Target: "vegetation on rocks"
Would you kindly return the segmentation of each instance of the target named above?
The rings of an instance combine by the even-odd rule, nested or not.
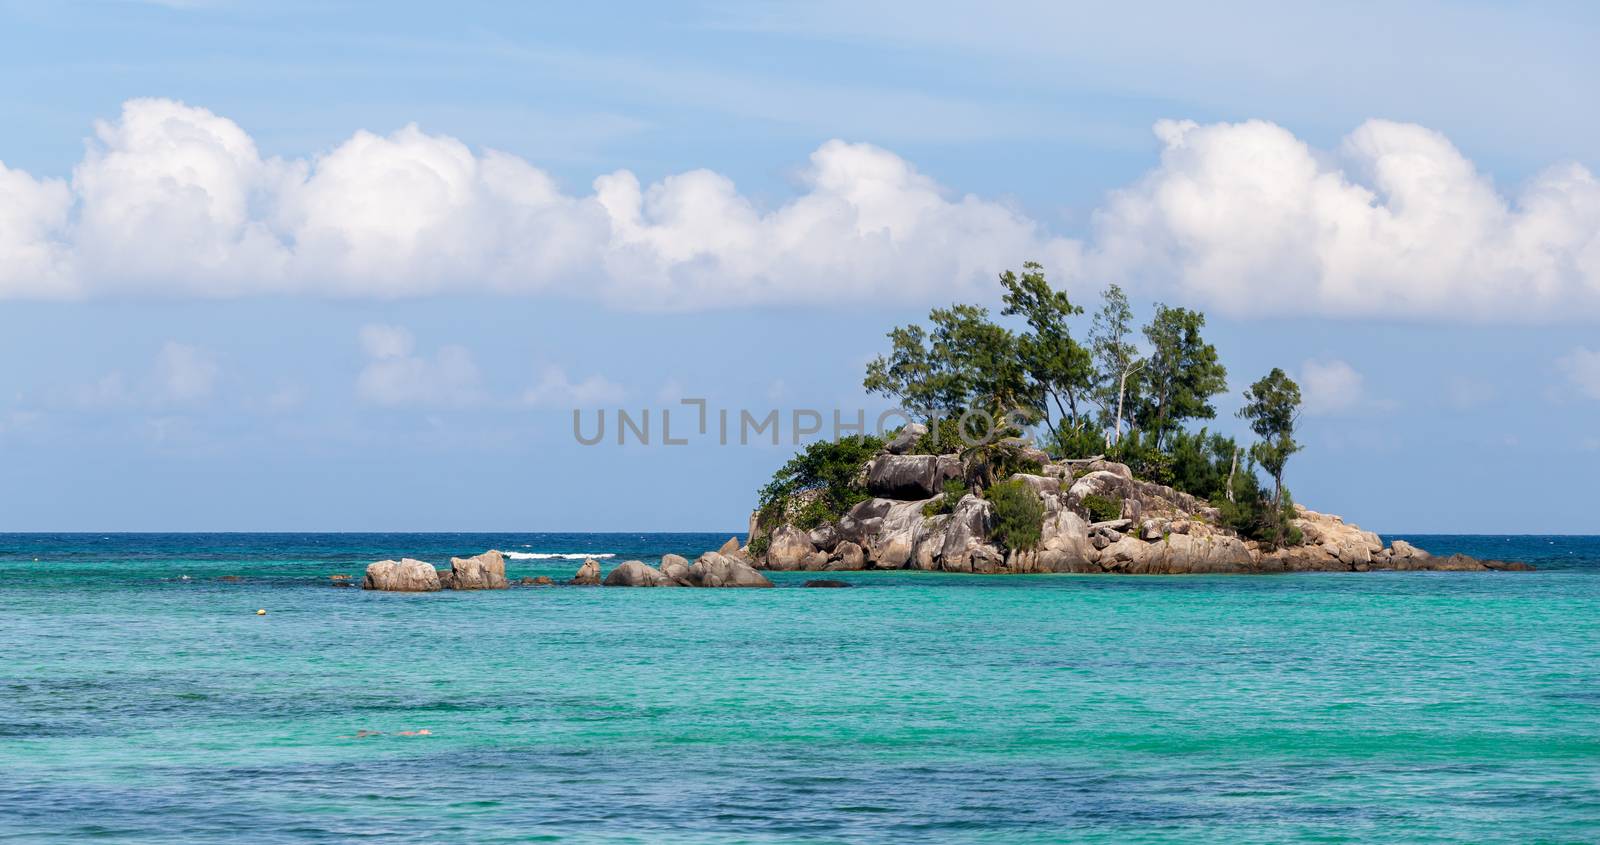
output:
[[[993,536],[1005,549],[1013,551],[1028,551],[1036,548],[1041,540],[1045,510],[1043,502],[1033,488],[1019,480],[997,482],[985,491],[985,495],[994,508],[994,525]]]
[[[968,490],[964,482],[958,479],[951,479],[944,483],[942,494],[937,498],[927,503],[923,508],[923,516],[932,517],[953,512],[957,503],[967,494]]]
[[[1083,505],[1089,514],[1091,522],[1105,522],[1120,519],[1123,509],[1123,503],[1122,499],[1110,496],[1091,494],[1083,498]]]
[[[834,441],[819,441],[811,443],[785,464],[759,493],[760,522],[764,525],[790,524],[805,529],[836,520],[855,504],[868,498],[862,474],[863,465],[877,454],[883,445],[882,439],[871,436],[853,436]]]
[[[1251,385],[1240,413],[1259,440],[1247,446],[1205,427],[1190,427],[1217,417],[1216,399],[1226,390],[1228,371],[1207,337],[1204,313],[1157,303],[1147,323],[1136,329],[1134,311],[1122,289],[1110,284],[1084,332],[1084,308],[1050,285],[1040,265],[1031,262],[999,276],[1003,306],[997,321],[983,306],[962,303],[930,311],[927,323],[896,327],[889,332],[890,351],[867,364],[864,389],[897,400],[908,413],[925,416],[928,429],[905,450],[914,455],[958,455],[961,463],[961,489],[992,500],[991,490],[1017,474],[1040,474],[1042,461],[1100,458],[1127,465],[1135,477],[1193,495],[1221,513],[1220,527],[1275,547],[1295,544],[1292,501],[1284,484],[1284,464],[1300,446],[1292,437],[1301,394],[1281,368]],[[832,521],[867,496],[859,470],[879,446],[874,438],[851,438],[836,444],[813,444],[783,467],[761,494],[760,524],[810,528]],[[931,515],[951,512],[960,498],[947,491],[924,508]],[[1096,518],[1117,519],[1110,502],[1090,508]],[[1044,451],[1026,445],[1030,434]]]

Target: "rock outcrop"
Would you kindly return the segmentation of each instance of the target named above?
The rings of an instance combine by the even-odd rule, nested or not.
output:
[[[403,592],[431,592],[441,590],[441,585],[438,574],[432,565],[422,561],[406,558],[399,561],[385,560],[372,563],[367,568],[361,588],[368,590]]]
[[[945,481],[960,477],[962,467],[955,455],[899,455],[883,453],[869,464],[867,478],[867,488],[872,495],[900,499],[925,499],[941,493]]]
[[[662,558],[659,568],[661,572],[678,585],[689,585],[689,563],[686,558],[675,554],[666,554]]]
[[[574,585],[585,586],[597,586],[601,584],[601,568],[599,562],[591,558],[586,560],[579,568],[570,583]]]
[[[1011,475],[1039,495],[1045,512],[1039,545],[1027,550],[1008,550],[997,540],[993,504],[969,492],[943,514],[928,506],[942,501],[945,482],[964,475],[957,455],[906,455],[923,432],[901,435],[862,468],[869,497],[834,522],[804,531],[789,525],[763,526],[753,514],[751,536],[766,538],[766,550],[754,567],[780,571],[841,571],[867,569],[913,569],[977,573],[1044,573],[1193,574],[1292,572],[1299,571],[1440,570],[1463,571],[1525,569],[1525,565],[1461,557],[1437,558],[1401,540],[1387,546],[1379,536],[1333,516],[1298,507],[1292,523],[1303,537],[1303,544],[1275,550],[1241,537],[1224,524],[1222,513],[1207,502],[1170,487],[1138,479],[1128,466],[1103,459],[1052,462],[1036,450],[1023,450],[1024,457],[1042,462],[1038,471]]]
[[[649,566],[641,561],[633,560],[622,563],[608,574],[603,582],[606,587],[669,587],[680,586],[670,576],[658,569]]]
[[[718,552],[707,552],[699,557],[688,570],[688,580],[691,586],[708,588],[719,587],[773,587],[772,582],[751,566],[735,555]]]
[[[451,589],[461,590],[504,589],[509,587],[505,572],[505,559],[499,551],[491,550],[472,557],[451,559]]]

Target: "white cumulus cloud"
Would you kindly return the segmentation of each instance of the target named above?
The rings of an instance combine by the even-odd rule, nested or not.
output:
[[[1078,250],[1003,203],[952,195],[901,158],[871,145],[830,141],[812,153],[799,196],[773,209],[760,208],[721,174],[697,169],[645,186],[628,170],[600,176],[589,194],[565,194],[549,175],[521,158],[492,150],[476,153],[459,140],[409,126],[386,136],[363,131],[322,155],[298,160],[263,158],[248,133],[229,119],[172,100],[140,99],[125,103],[119,120],[101,123],[69,186],[0,167],[0,298],[123,295],[237,296],[264,292],[383,297],[469,292],[578,294],[633,308],[697,308],[787,302],[820,302],[839,295],[923,298],[989,282],[994,271],[1027,256],[1065,267]]]
[[[226,117],[170,99],[135,99],[114,120],[101,122],[69,182],[39,177],[0,164],[0,298],[78,298],[100,296],[234,297],[269,293],[378,298],[460,293],[489,293],[593,298],[621,308],[662,309],[879,301],[922,304],[993,292],[993,273],[1032,258],[1085,295],[1116,279],[1143,293],[1244,316],[1279,314],[1536,321],[1600,316],[1600,182],[1580,164],[1552,166],[1512,194],[1500,190],[1444,136],[1420,126],[1381,120],[1364,122],[1334,150],[1317,150],[1276,124],[1160,122],[1160,160],[1144,177],[1106,197],[1085,240],[1062,237],[1004,201],[954,194],[892,152],[869,145],[830,140],[811,153],[794,196],[774,205],[755,201],[719,172],[693,169],[647,185],[626,169],[601,175],[587,191],[569,192],[529,161],[409,126],[386,135],[362,131],[316,157],[264,158],[248,132]]]
[[[1159,165],[1137,184],[1115,193],[1097,215],[1091,269],[1120,274],[1236,314],[1289,313],[1536,320],[1580,313],[1593,316],[1600,305],[1600,186],[1591,172],[1575,164],[1551,168],[1532,180],[1516,198],[1505,197],[1443,135],[1413,124],[1370,119],[1347,137],[1336,152],[1322,154],[1277,125],[1261,121],[1207,125],[1166,120],[1156,127],[1164,148]]]
[[[373,324],[362,327],[359,332],[360,344],[369,361],[357,377],[357,396],[372,404],[389,407],[419,406],[424,407],[461,406],[475,404],[483,399],[480,373],[469,351],[458,345],[443,345],[431,356],[415,354],[415,338],[403,327]]]

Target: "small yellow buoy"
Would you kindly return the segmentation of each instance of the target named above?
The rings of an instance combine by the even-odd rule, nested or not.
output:
[[[264,609],[258,609],[255,614],[259,616],[266,615],[267,611]]]

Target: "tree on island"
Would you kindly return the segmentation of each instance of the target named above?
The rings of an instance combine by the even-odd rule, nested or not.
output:
[[[1015,330],[992,320],[986,307],[958,304],[929,311],[929,329],[913,324],[889,331],[891,350],[867,364],[864,389],[898,400],[908,412],[925,415],[933,430],[912,446],[917,453],[959,453],[963,464],[962,492],[978,494],[1037,463],[1009,437],[1022,432],[1015,425],[1042,426],[1049,434],[1041,445],[1054,459],[1108,458],[1128,465],[1139,478],[1174,487],[1216,505],[1228,525],[1245,536],[1278,545],[1297,542],[1288,522],[1291,506],[1281,478],[1284,461],[1300,447],[1291,439],[1299,389],[1279,370],[1251,388],[1246,417],[1263,440],[1245,453],[1230,436],[1186,429],[1189,422],[1216,418],[1215,397],[1225,391],[1227,371],[1215,347],[1204,339],[1205,315],[1194,310],[1157,304],[1150,322],[1139,330],[1148,349],[1141,350],[1135,339],[1133,310],[1120,286],[1108,285],[1084,344],[1077,341],[1071,322],[1084,313],[1066,294],[1051,287],[1040,264],[1027,261],[1020,272],[1008,271],[999,275],[1004,306],[1000,316],[1019,319]],[[968,411],[1000,425],[989,431],[960,431],[958,420]],[[1269,501],[1256,474],[1258,465],[1272,475],[1274,487]],[[947,511],[961,495],[952,492],[930,509]],[[979,443],[971,435],[989,436]]]
[[[1097,389],[1095,394],[1103,409],[1102,417],[1114,432],[1107,444],[1121,442],[1129,382],[1145,365],[1145,360],[1139,356],[1137,347],[1130,341],[1134,316],[1126,296],[1118,284],[1111,284],[1104,293],[1104,304],[1095,315],[1089,336],[1095,369],[1093,377]]]
[[[989,321],[988,309],[972,305],[955,305],[930,311],[931,333],[918,325],[898,327],[890,331],[891,353],[869,362],[863,386],[867,391],[899,400],[906,410],[932,416],[956,409],[980,408],[989,411],[1037,405],[1029,400],[1033,391],[1015,333]]]
[[[1026,261],[1022,275],[1009,270],[1000,275],[1000,283],[1005,288],[1003,316],[1023,316],[1030,330],[1017,338],[1017,350],[1025,371],[1036,388],[1030,402],[1032,414],[1043,421],[1054,435],[1057,431],[1046,399],[1053,403],[1055,414],[1065,425],[1076,427],[1085,414],[1095,386],[1095,374],[1091,352],[1073,338],[1068,319],[1083,313],[1083,309],[1072,304],[1066,292],[1053,289],[1046,279],[1042,265]]]
[[[1143,392],[1134,416],[1140,427],[1154,439],[1154,446],[1159,450],[1167,437],[1188,419],[1213,419],[1217,412],[1209,399],[1226,390],[1226,369],[1220,362],[1214,346],[1204,341],[1199,332],[1205,325],[1205,316],[1197,311],[1157,304],[1155,315],[1143,331],[1152,348],[1148,364],[1139,375]]]
[[[1274,479],[1272,513],[1279,514],[1283,508],[1283,471],[1288,458],[1303,447],[1292,438],[1301,402],[1300,388],[1279,368],[1274,368],[1270,373],[1253,384],[1245,393],[1246,404],[1238,413],[1239,417],[1248,421],[1251,429],[1262,439],[1251,447],[1251,455]],[[1273,521],[1275,533],[1274,541],[1281,546],[1285,522],[1280,518]]]

